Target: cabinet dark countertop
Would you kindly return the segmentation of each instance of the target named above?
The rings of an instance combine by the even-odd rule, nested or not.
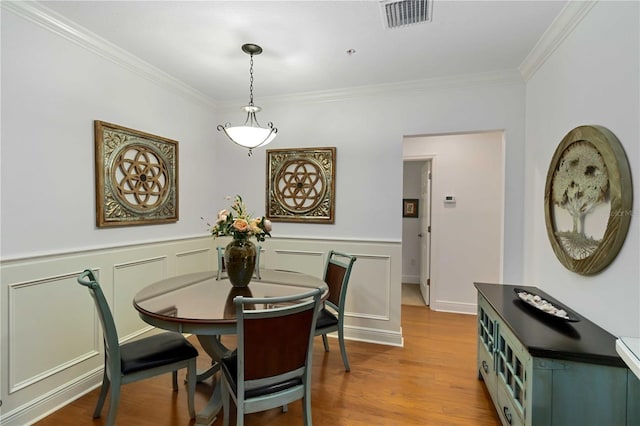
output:
[[[616,338],[605,330],[573,311],[571,307],[559,302],[549,295],[536,287],[483,283],[473,283],[478,291],[498,314],[502,316],[504,322],[532,356],[539,357],[621,367],[627,367],[615,350]],[[578,318],[578,322],[569,322],[559,318],[554,318],[547,314],[542,312],[520,300],[514,290],[516,288],[538,295],[558,307],[564,307]]]

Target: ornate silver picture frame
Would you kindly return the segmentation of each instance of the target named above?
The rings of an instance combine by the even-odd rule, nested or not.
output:
[[[173,140],[101,121],[94,121],[95,139],[96,214],[96,226],[101,227],[126,226],[176,222],[178,218],[178,142]]]
[[[580,126],[571,130],[561,141],[555,152],[547,174],[545,189],[545,219],[548,237],[556,257],[567,269],[582,275],[593,275],[607,267],[616,257],[626,238],[632,214],[632,184],[629,164],[621,143],[612,132],[601,126]]]
[[[336,147],[322,147],[320,148],[307,148],[267,150],[266,162],[267,185],[266,204],[266,217],[273,221],[287,222],[334,223],[335,197],[335,179]]]

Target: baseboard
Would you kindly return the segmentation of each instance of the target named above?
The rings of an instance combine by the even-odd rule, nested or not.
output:
[[[345,326],[344,331],[346,340],[351,340],[369,343],[393,346],[399,347],[403,347],[404,343],[401,329],[399,332],[376,329],[373,329],[361,327]],[[337,337],[337,334],[333,333],[333,337]]]
[[[94,371],[52,391],[8,413],[3,413],[0,417],[0,424],[3,426],[23,426],[33,424],[88,393],[101,385],[104,370],[100,368]]]
[[[420,284],[420,278],[419,276],[407,275],[402,275],[402,283],[411,284]]]
[[[443,301],[439,300],[439,301],[431,301],[431,309],[436,311],[443,312],[455,313],[477,315],[477,304],[473,303],[466,303]]]

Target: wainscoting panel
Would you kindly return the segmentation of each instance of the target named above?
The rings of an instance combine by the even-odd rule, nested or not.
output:
[[[132,304],[133,296],[142,288],[152,282],[180,274],[215,269],[217,265],[215,246],[227,244],[225,239],[213,240],[208,236],[181,240],[84,251],[0,262],[0,372],[0,397],[2,404],[0,424],[9,426],[30,424],[99,385],[104,361],[102,336],[93,302],[86,289],[77,284],[77,276],[86,268],[93,269],[113,311],[121,342],[157,331],[140,320]],[[351,277],[345,324],[345,338],[390,345],[402,345],[400,320],[401,268],[401,242],[382,242],[273,237],[262,243],[261,264],[264,268],[292,270],[322,277],[327,253],[331,249],[358,256]]]
[[[212,241],[210,247],[176,253],[176,275],[203,271],[217,269],[217,252]]]
[[[345,311],[346,317],[355,317],[390,321],[390,311],[391,261],[390,256],[376,256],[364,254],[352,253],[357,259],[353,266],[348,289],[347,301]]]
[[[14,283],[9,286],[9,334],[8,349],[9,393],[13,393],[47,378],[82,361],[99,354],[99,340],[97,318],[93,304],[88,304],[88,293],[75,282],[79,272],[75,271],[65,275],[48,277],[21,283]],[[68,316],[61,313],[73,313]],[[71,333],[73,338],[68,338]]]
[[[114,294],[112,299],[111,308],[116,324],[120,342],[125,342],[134,338],[145,332],[150,331],[153,327],[142,321],[132,304],[132,300],[138,292],[151,283],[167,278],[167,256],[160,256],[152,258],[114,265],[113,272],[113,286]]]
[[[317,276],[321,276],[326,260],[325,252],[321,251],[295,250],[289,249],[273,249],[274,256],[262,256],[269,259],[264,261],[263,265],[269,264],[269,268],[274,269],[291,270],[308,273]],[[270,252],[267,248],[265,252]]]

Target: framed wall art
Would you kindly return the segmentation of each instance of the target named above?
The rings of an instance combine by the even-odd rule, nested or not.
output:
[[[413,218],[417,218],[418,216],[418,199],[403,199],[403,217]]]
[[[96,225],[102,227],[125,226],[174,222],[178,220],[178,142],[173,140],[101,121],[94,121],[95,141]]]
[[[621,248],[628,232],[632,211],[632,184],[629,164],[621,143],[612,132],[601,126],[580,126],[573,129],[562,139],[553,156],[546,178],[544,206],[547,234],[556,257],[567,269],[582,275],[592,275],[598,273],[612,262]]]
[[[325,223],[329,224],[334,223],[336,147],[322,147],[320,148],[308,148],[267,150],[266,157],[267,164],[266,171],[267,176],[266,217],[273,221],[290,222]]]

